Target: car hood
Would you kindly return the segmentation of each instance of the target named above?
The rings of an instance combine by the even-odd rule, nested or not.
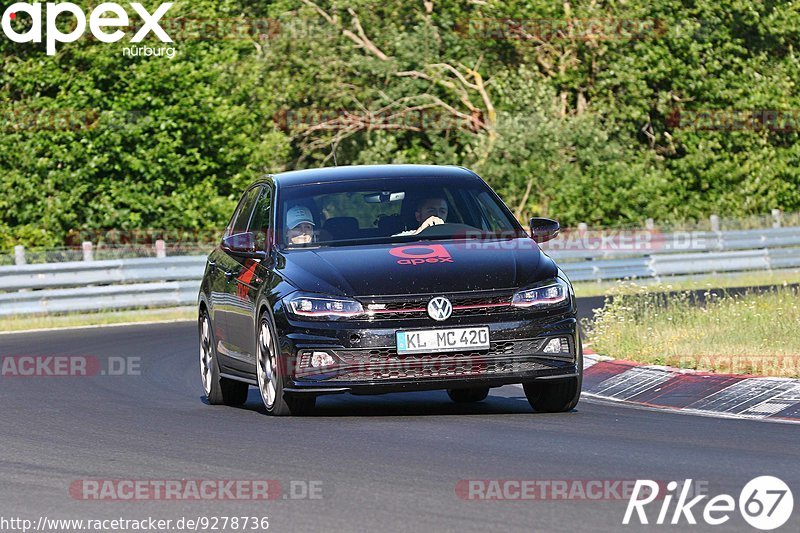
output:
[[[276,267],[285,279],[299,290],[324,294],[348,296],[364,296],[443,293],[516,288],[523,287],[537,281],[556,277],[558,271],[554,262],[542,252],[533,240],[525,238],[475,243],[467,241],[441,241],[396,245],[375,245],[286,250],[279,254]]]

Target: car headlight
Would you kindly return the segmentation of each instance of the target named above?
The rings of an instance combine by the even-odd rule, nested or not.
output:
[[[288,297],[284,301],[286,308],[290,314],[304,319],[321,320],[336,320],[353,317],[359,315],[364,314],[364,309],[360,302],[352,299],[319,295],[299,293]]]
[[[569,298],[570,292],[570,288],[567,282],[557,277],[555,280],[544,283],[538,286],[521,290],[515,293],[512,299],[512,305],[518,307],[548,307],[561,304]]]

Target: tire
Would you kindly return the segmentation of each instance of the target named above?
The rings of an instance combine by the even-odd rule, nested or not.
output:
[[[257,338],[256,370],[259,392],[267,412],[271,416],[303,415],[311,412],[315,406],[316,396],[296,396],[286,395],[283,391],[285,378],[284,373],[284,365],[281,358],[274,325],[268,312],[264,312],[260,317]]]
[[[209,405],[242,406],[247,400],[249,384],[225,378],[221,378],[216,350],[216,345],[212,326],[207,311],[201,310],[199,317],[200,367],[202,383]]]
[[[558,380],[546,381],[536,381],[522,384],[528,402],[535,411],[548,413],[567,412],[575,408],[579,401],[581,393],[583,370],[583,359],[582,344],[579,340],[579,346],[577,360],[578,376]]]
[[[457,403],[470,403],[479,402],[485,399],[489,393],[489,387],[478,387],[476,388],[470,388],[448,389],[447,393],[450,399]]]

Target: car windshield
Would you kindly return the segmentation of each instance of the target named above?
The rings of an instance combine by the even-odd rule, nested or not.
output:
[[[352,244],[410,242],[419,240],[473,238],[477,236],[517,236],[526,235],[509,211],[483,181],[476,179],[435,178],[381,178],[288,186],[281,188],[278,227],[283,245],[289,248],[311,246],[338,246]]]

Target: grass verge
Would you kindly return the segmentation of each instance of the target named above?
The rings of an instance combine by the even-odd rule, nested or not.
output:
[[[53,329],[86,326],[93,326],[143,322],[156,322],[182,320],[194,320],[198,314],[195,307],[180,307],[178,308],[120,311],[73,314],[11,317],[0,318],[0,332],[7,332],[44,329]]]
[[[780,377],[800,377],[800,289],[779,287],[766,293],[716,296],[706,292],[704,305],[694,302],[691,292],[681,292],[667,296],[661,287],[641,286],[628,283],[613,292],[614,298],[601,309],[585,330],[592,349],[604,355],[646,363],[725,373],[762,375]]]
[[[636,280],[636,286],[649,286],[655,288],[680,291],[701,290],[716,288],[723,288],[769,286],[776,286],[800,283],[800,270],[791,269],[771,272],[750,272],[730,274],[719,274],[676,279],[664,278],[660,281],[652,280]],[[605,281],[603,282],[582,282],[573,284],[577,297],[603,296],[629,289],[630,283],[622,281]]]

